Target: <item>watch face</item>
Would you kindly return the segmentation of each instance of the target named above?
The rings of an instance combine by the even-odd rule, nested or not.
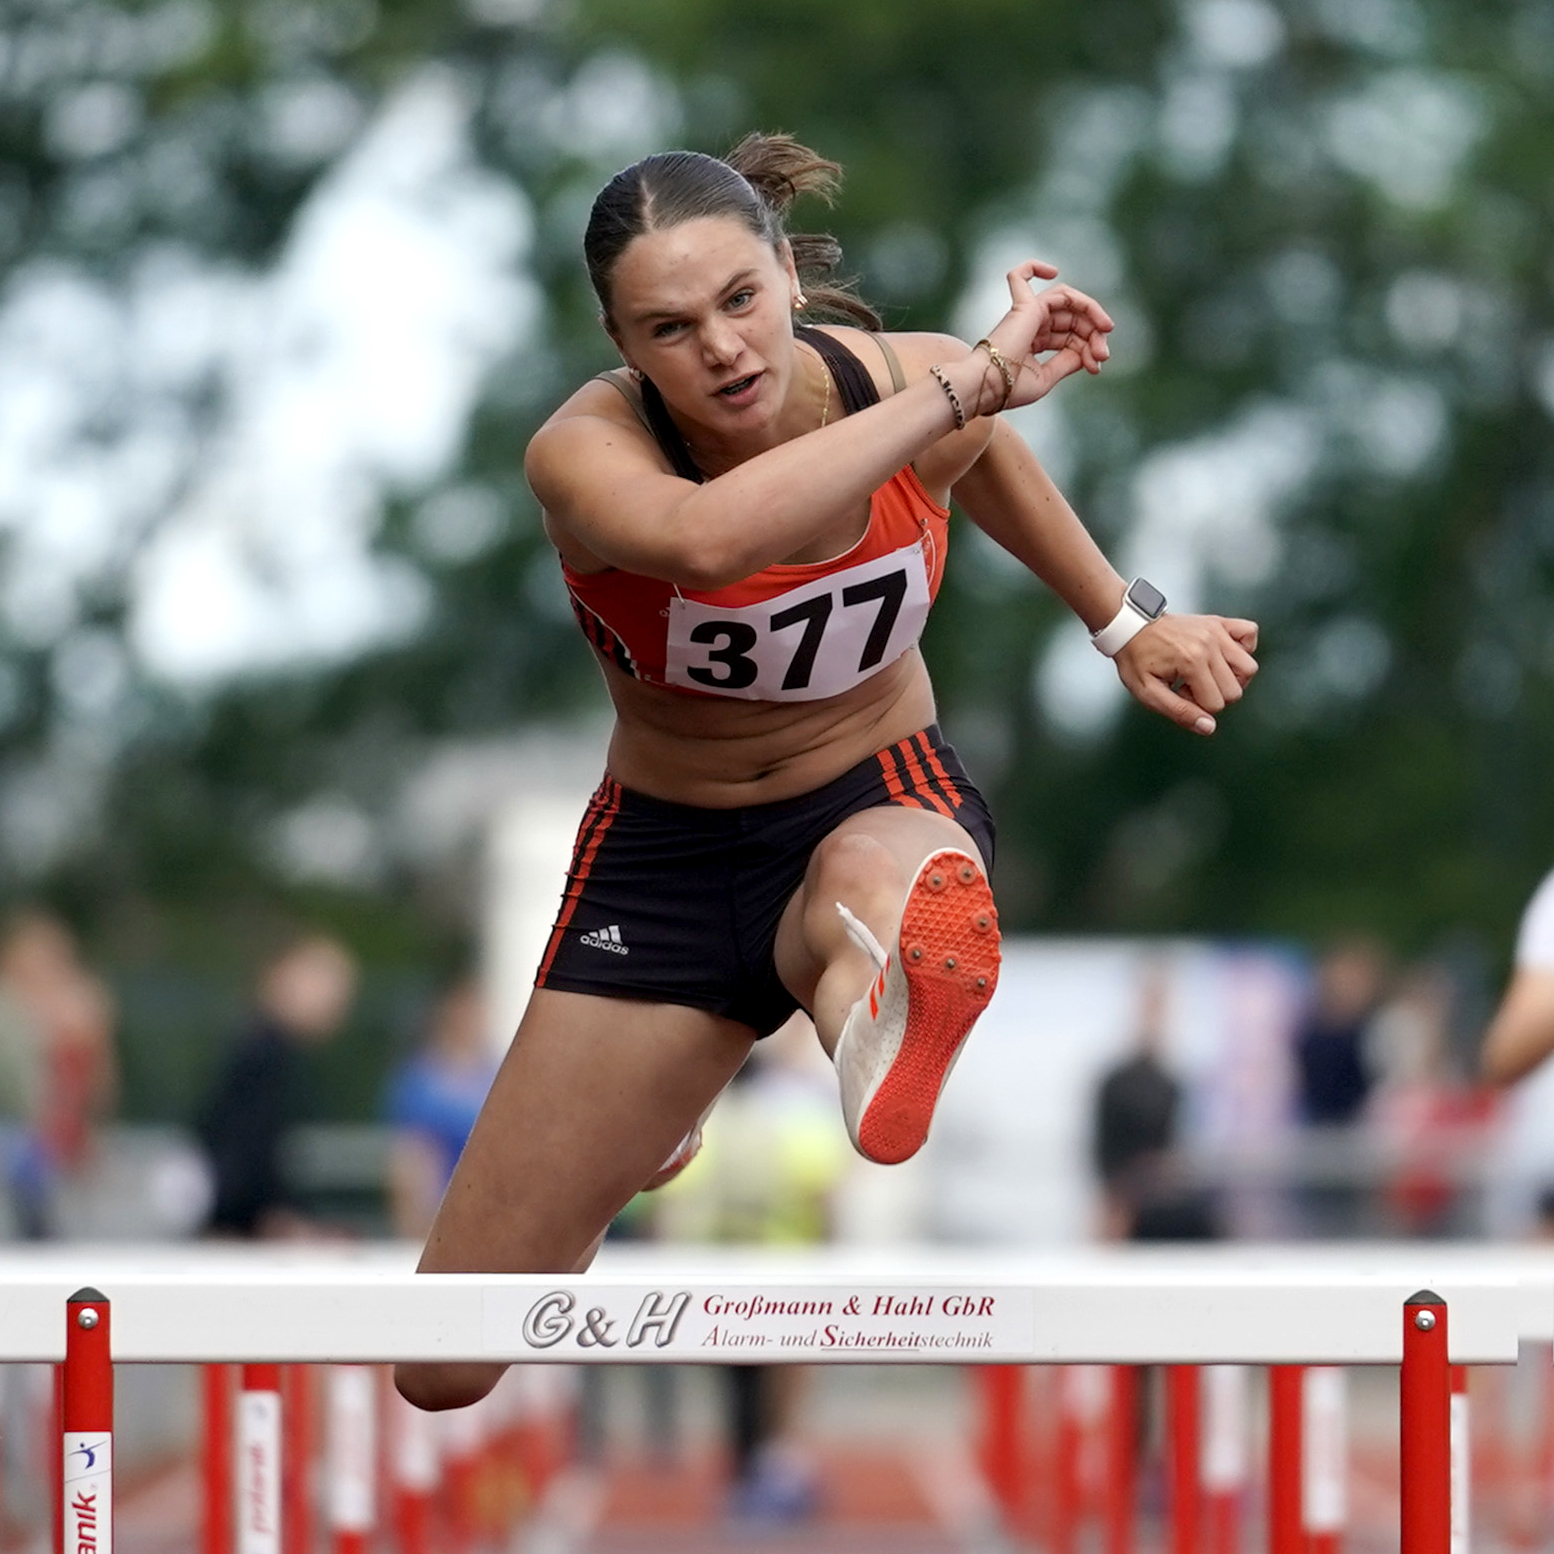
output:
[[[1166,600],[1162,592],[1143,578],[1137,578],[1131,584],[1127,592],[1128,600],[1134,608],[1151,620],[1156,619],[1165,610]]]

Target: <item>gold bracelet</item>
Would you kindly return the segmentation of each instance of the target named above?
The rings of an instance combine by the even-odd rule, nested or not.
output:
[[[957,431],[966,427],[966,416],[960,399],[941,367],[937,363],[929,366],[928,371],[940,385],[950,402]]]
[[[988,339],[984,338],[977,342],[973,349],[984,349],[1003,380],[1005,387],[1005,395],[998,408],[1000,412],[1008,403],[1014,390],[1016,371],[1005,356]]]

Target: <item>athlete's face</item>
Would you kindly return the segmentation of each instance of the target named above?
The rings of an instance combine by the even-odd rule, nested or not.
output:
[[[611,276],[611,334],[627,363],[651,379],[669,404],[683,416],[725,435],[757,431],[771,426],[787,397],[795,362],[792,312],[799,285],[786,247],[780,252],[733,217],[707,217],[641,235],[625,248]]]

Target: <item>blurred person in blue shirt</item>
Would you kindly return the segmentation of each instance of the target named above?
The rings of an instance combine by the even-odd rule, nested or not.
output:
[[[424,1239],[500,1061],[489,1038],[484,1001],[474,980],[465,977],[446,989],[436,1004],[425,1044],[391,1075],[384,1112],[393,1132],[388,1169],[390,1212],[396,1234],[406,1238]]]

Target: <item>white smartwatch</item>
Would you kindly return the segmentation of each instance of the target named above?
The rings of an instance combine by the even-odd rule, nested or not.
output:
[[[1143,578],[1135,578],[1129,584],[1117,614],[1101,629],[1091,633],[1091,642],[1104,655],[1111,659],[1146,625],[1157,619],[1165,612],[1166,600],[1160,590]]]

